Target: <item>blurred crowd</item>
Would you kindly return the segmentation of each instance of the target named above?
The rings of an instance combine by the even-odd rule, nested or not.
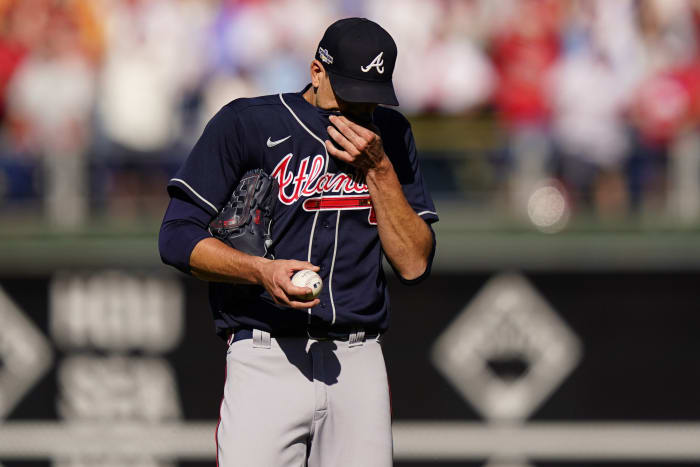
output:
[[[49,216],[69,224],[81,222],[91,212],[154,211],[161,210],[164,182],[185,156],[207,120],[225,103],[237,97],[301,90],[308,80],[308,66],[325,27],[337,18],[362,15],[381,23],[395,38],[400,48],[394,80],[404,114],[447,114],[466,119],[493,119],[504,135],[488,158],[501,188],[510,194],[514,203],[545,178],[557,179],[574,208],[590,208],[602,215],[627,215],[651,207],[692,222],[700,215],[700,141],[696,130],[700,114],[700,0],[183,0],[0,0],[0,209],[43,199]]]

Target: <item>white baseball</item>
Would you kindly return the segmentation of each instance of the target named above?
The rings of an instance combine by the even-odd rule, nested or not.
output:
[[[310,288],[312,292],[304,296],[298,297],[304,300],[312,300],[319,295],[323,287],[323,283],[321,277],[316,272],[307,269],[298,271],[293,275],[291,281],[293,285],[300,287],[306,287]]]

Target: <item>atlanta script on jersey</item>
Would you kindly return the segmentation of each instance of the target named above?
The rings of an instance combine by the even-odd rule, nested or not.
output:
[[[244,173],[252,169],[262,169],[279,183],[278,201],[271,224],[276,258],[306,260],[322,268],[319,273],[326,285],[319,297],[321,303],[307,312],[289,309],[280,310],[261,286],[258,294],[243,301],[235,297],[235,288],[224,284],[210,283],[210,301],[218,332],[223,336],[231,328],[245,327],[261,329],[279,335],[303,335],[310,324],[335,329],[361,325],[366,331],[384,332],[387,328],[389,301],[382,266],[382,254],[375,216],[368,188],[352,167],[327,155],[323,141],[329,139],[326,129],[332,112],[317,109],[302,98],[303,92],[234,100],[223,108],[211,120],[187,160],[168,185],[168,190],[179,190],[214,217],[225,204]],[[373,122],[380,130],[385,150],[397,173],[406,198],[416,213],[429,224],[438,220],[432,200],[424,185],[409,124],[399,112],[379,106],[373,114]]]

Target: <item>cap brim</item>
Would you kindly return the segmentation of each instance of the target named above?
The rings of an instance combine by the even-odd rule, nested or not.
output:
[[[349,102],[383,104],[387,105],[398,106],[399,104],[391,81],[381,82],[359,80],[328,72],[333,91],[343,100]]]

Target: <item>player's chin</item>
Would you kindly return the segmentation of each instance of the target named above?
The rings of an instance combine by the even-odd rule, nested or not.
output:
[[[349,120],[357,124],[369,129],[373,126],[372,117],[376,104],[364,103],[352,103],[343,101],[340,106],[340,113]]]

